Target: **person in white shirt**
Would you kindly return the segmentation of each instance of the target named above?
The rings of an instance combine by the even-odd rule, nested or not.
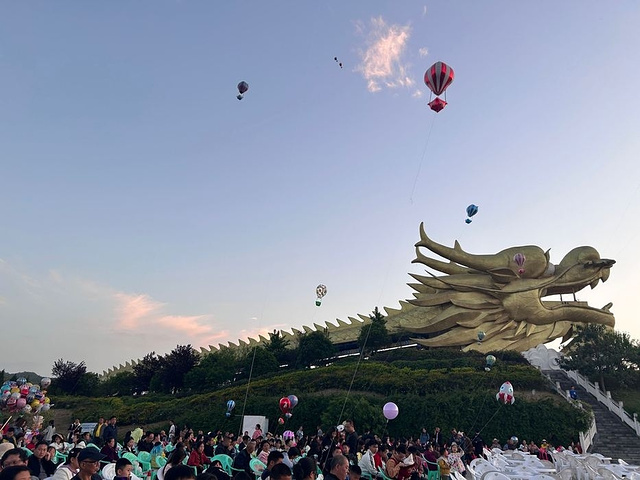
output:
[[[378,442],[374,439],[370,439],[372,440],[367,441],[367,450],[363,453],[362,457],[358,463],[358,465],[362,471],[363,474],[371,475],[372,478],[375,478],[380,475],[375,465],[374,455],[378,452]]]

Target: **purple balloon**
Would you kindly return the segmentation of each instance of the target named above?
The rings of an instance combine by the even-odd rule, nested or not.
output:
[[[395,403],[391,402],[387,402],[383,407],[383,413],[384,417],[388,420],[392,420],[396,418],[398,416],[399,412],[398,406]]]

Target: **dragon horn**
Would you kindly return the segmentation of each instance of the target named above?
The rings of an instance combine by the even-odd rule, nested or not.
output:
[[[420,233],[421,241],[415,244],[416,247],[424,247],[435,253],[456,263],[467,267],[481,271],[489,271],[499,266],[502,262],[494,255],[475,255],[464,252],[456,239],[453,249],[439,244],[431,240],[426,234],[424,228],[424,221],[420,225]]]

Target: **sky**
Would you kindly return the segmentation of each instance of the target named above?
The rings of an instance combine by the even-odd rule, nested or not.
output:
[[[100,372],[153,351],[163,354],[180,345],[206,346],[371,312],[376,307],[398,307],[398,301],[411,297],[410,274],[424,271],[412,263],[421,221],[432,240],[450,246],[456,239],[470,253],[494,253],[507,247],[533,244],[549,250],[555,264],[572,248],[589,244],[617,262],[607,283],[576,296],[599,308],[611,300],[618,330],[640,339],[636,296],[639,292],[640,146],[640,61],[640,4],[634,1],[445,2],[427,1],[220,2],[167,0],[127,2],[4,2],[0,7],[0,320],[3,341],[1,369],[49,374],[54,360],[85,361],[90,371]],[[455,80],[447,91],[448,106],[437,115],[428,108],[429,92],[422,79],[426,69],[439,60],[455,69]],[[315,287],[322,282],[329,290],[320,308],[315,306]],[[465,208],[472,202],[480,207],[471,225],[465,224]],[[236,100],[236,85],[243,80],[250,85],[243,101]]]

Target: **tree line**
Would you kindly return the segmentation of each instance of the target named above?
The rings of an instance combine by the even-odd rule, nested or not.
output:
[[[255,347],[223,348],[201,356],[191,345],[180,345],[164,356],[151,352],[146,355],[128,371],[118,372],[102,382],[96,373],[88,372],[84,361],[77,363],[62,359],[56,360],[52,368],[53,382],[51,388],[52,394],[63,394],[89,396],[136,395],[148,392],[169,393],[173,394],[186,391],[195,393],[207,391],[229,385],[234,382],[277,372],[283,369],[302,369],[324,364],[336,355],[337,351],[326,329],[298,334],[295,348],[291,347],[289,340],[280,331],[274,330],[265,344]],[[386,319],[376,307],[370,317],[371,322],[362,326],[358,339],[358,347],[362,353],[370,353],[382,347],[390,345],[392,341],[386,327]]]

